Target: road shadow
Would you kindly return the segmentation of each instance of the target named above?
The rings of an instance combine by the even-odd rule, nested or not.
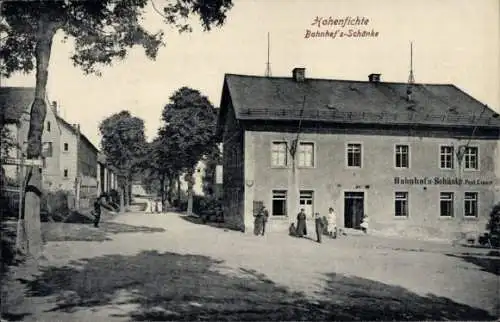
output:
[[[205,221],[199,216],[195,215],[181,215],[180,218],[191,223],[199,225],[203,225],[221,229],[227,230],[227,228],[223,222],[219,222]]]
[[[402,288],[356,277],[349,277],[332,273],[325,276],[326,287],[321,293],[323,300],[319,301],[276,284],[264,275],[254,270],[242,269],[225,273],[221,272],[222,262],[208,257],[151,251],[145,251],[133,256],[111,255],[84,260],[80,267],[47,267],[35,281],[25,281],[30,296],[37,297],[54,296],[54,306],[50,311],[71,312],[82,308],[95,307],[119,303],[136,305],[132,312],[121,315],[135,321],[195,320],[234,321],[279,320],[284,321],[369,320],[495,320],[488,312],[455,302],[449,299],[433,296],[421,296]],[[118,295],[124,292],[130,295],[125,298]]]
[[[107,241],[112,240],[111,236],[123,233],[152,233],[165,232],[166,229],[154,227],[128,225],[126,224],[113,222],[100,222],[98,229],[91,225],[59,223],[42,223],[42,234],[45,242],[64,241]]]
[[[490,251],[487,255],[477,256],[477,254],[468,253],[458,254],[445,254],[448,256],[458,258],[475,265],[479,267],[483,271],[494,274],[497,276],[500,276],[500,258],[497,251]]]

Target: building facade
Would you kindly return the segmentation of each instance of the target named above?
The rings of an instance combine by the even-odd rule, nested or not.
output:
[[[116,175],[117,171],[107,163],[106,157],[103,153],[99,153],[98,156],[97,176],[98,180],[98,192],[97,190],[98,195],[104,193],[108,193],[112,190],[117,190],[118,188],[117,176]]]
[[[43,187],[45,191],[65,190],[70,192],[76,196],[77,203],[74,207],[89,207],[91,199],[97,197],[98,189],[97,156],[98,150],[80,130],[79,125],[71,125],[59,115],[56,101],[51,103],[47,102],[47,108],[42,137],[42,157],[43,165],[41,169],[42,173]],[[30,111],[35,89],[26,87],[0,87],[0,104],[3,120],[12,138],[16,143],[18,147],[9,151],[9,158],[20,159],[22,155],[26,155],[27,139],[29,129]],[[7,177],[18,182],[21,175],[19,165],[7,164],[3,166]]]
[[[0,87],[0,106],[4,122],[12,141],[17,145],[17,148],[12,148],[7,157],[18,160],[26,157],[31,105],[34,99],[34,88],[28,87]],[[61,133],[57,123],[55,109],[53,108],[47,108],[44,127],[42,134],[42,145],[43,165],[42,169],[43,187],[47,190],[56,190],[60,188],[61,184],[59,173],[60,163],[59,155],[60,151],[59,146]],[[21,174],[19,165],[8,164],[3,166],[7,177],[14,181],[18,182]],[[47,106],[51,105],[46,101]]]
[[[387,234],[420,237],[453,238],[463,233],[483,232],[492,206],[498,201],[499,174],[500,122],[496,113],[453,85],[387,83],[380,81],[380,75],[372,74],[367,82],[355,81],[306,79],[304,69],[295,69],[290,78],[225,75],[218,129],[219,138],[224,144],[224,165],[223,180],[225,221],[234,229],[246,231],[253,226],[254,208],[263,203],[271,212],[270,229],[283,229],[296,219],[296,215],[301,208],[310,216],[315,212],[326,214],[331,206],[337,211],[338,227],[359,229],[362,217],[365,213],[370,218],[370,230]]]
[[[99,151],[80,130],[79,124],[70,124],[61,117],[57,115],[57,120],[61,130],[61,137],[60,144],[61,152],[60,156],[61,160],[61,171],[64,190],[74,191],[77,202],[76,208],[85,208],[90,207],[91,201],[98,196],[98,155]]]

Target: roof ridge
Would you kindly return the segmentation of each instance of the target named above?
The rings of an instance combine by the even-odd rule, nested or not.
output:
[[[286,80],[294,80],[290,75],[290,77],[282,76],[270,76],[250,75],[242,74],[226,73],[225,76],[233,76],[249,78],[267,79]],[[374,83],[367,80],[356,80],[348,79],[326,78],[315,78],[305,77],[305,81],[311,80],[314,81],[339,82],[362,83],[364,84],[369,83]],[[442,86],[456,86],[452,83],[414,83],[412,85],[421,85]],[[409,82],[381,81],[377,84],[389,84],[404,85],[408,85]]]

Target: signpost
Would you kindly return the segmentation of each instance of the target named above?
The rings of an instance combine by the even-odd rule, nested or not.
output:
[[[36,166],[41,167],[42,165],[42,160],[40,159],[27,159],[9,158],[5,158],[2,163],[2,164],[7,165],[17,165],[32,166]]]
[[[42,159],[25,159],[23,154],[20,158],[11,158],[9,157],[2,160],[2,165],[15,165],[19,166],[19,194],[18,217],[17,230],[16,243],[16,247],[19,251],[24,253],[27,249],[21,249],[22,246],[20,238],[23,227],[23,208],[24,188],[26,184],[25,179],[25,167],[32,166],[38,167],[42,167],[43,165]]]

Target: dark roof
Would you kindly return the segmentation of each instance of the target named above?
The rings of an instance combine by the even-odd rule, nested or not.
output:
[[[57,120],[68,129],[76,135],[78,135],[79,134],[81,139],[89,146],[97,152],[99,152],[99,150],[80,130],[80,133],[78,133],[77,129],[72,125],[68,123],[68,122],[58,115],[56,115]]]
[[[237,120],[303,120],[336,123],[400,125],[422,125],[468,127],[472,126],[500,128],[500,119],[494,111],[452,84],[413,84],[411,99],[407,99],[408,83],[380,82],[316,79],[307,79],[303,82],[296,82],[291,78],[254,76],[226,74],[221,102],[221,107],[228,103],[226,98],[230,97]]]
[[[2,115],[6,123],[14,123],[18,122],[22,113],[26,108],[32,104],[34,97],[35,89],[32,87],[0,87],[0,107]]]

